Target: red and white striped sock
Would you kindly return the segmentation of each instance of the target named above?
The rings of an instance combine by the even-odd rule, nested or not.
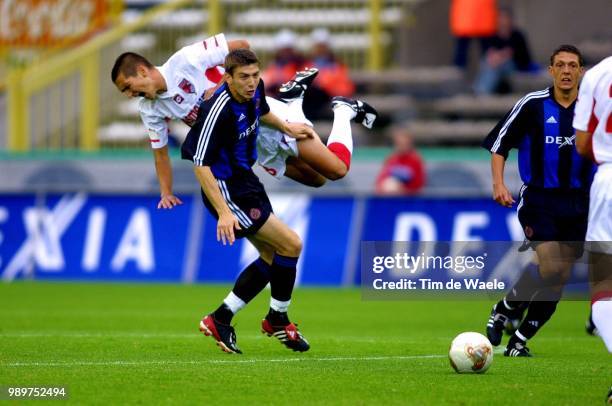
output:
[[[327,145],[328,149],[344,162],[348,169],[350,166],[353,149],[353,141],[350,120],[355,117],[355,113],[349,106],[338,106],[333,109],[334,115],[333,123],[331,132],[327,141]]]

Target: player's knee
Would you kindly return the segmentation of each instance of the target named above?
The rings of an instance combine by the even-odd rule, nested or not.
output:
[[[541,276],[545,284],[555,289],[561,290],[569,278],[570,272],[567,267],[562,265],[556,266],[549,266],[540,268]]]
[[[348,172],[348,168],[343,164],[339,164],[332,169],[334,170],[329,171],[326,175],[327,179],[334,181],[337,180],[342,179]]]
[[[259,252],[261,257],[263,261],[269,265],[272,264],[274,255],[274,251],[272,250],[264,250]]]
[[[283,243],[282,247],[280,247],[279,254],[291,257],[297,257],[301,254],[302,248],[302,242],[300,237],[296,233],[292,231]]]
[[[308,186],[314,187],[317,188],[321,187],[326,184],[327,179],[321,176],[311,181],[311,182]]]

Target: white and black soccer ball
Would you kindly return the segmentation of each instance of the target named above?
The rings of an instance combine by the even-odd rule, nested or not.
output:
[[[456,372],[461,373],[483,373],[488,370],[493,360],[493,348],[489,340],[482,334],[474,332],[464,332],[455,337],[451,344],[449,351],[449,357],[450,363]]]

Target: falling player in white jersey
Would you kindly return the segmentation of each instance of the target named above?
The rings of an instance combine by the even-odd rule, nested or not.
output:
[[[590,251],[590,277],[592,292],[592,319],[609,352],[612,352],[612,55],[586,72],[582,81],[576,106],[573,125],[576,130],[576,146],[579,153],[590,157],[599,165],[591,187],[588,226],[586,238],[588,250]],[[607,403],[612,405],[612,388],[609,389]]]
[[[172,119],[181,120],[190,126],[196,121],[201,102],[218,86],[223,74],[222,63],[230,50],[250,47],[246,40],[226,41],[224,34],[218,34],[203,41],[184,47],[171,56],[162,66],[156,67],[144,57],[128,51],[118,57],[112,69],[112,81],[120,91],[129,97],[140,97],[139,110],[142,120],[147,128],[154,155],[161,196],[158,208],[171,208],[182,203],[172,192],[172,171],[167,147],[169,127],[168,122]],[[316,187],[324,184],[326,179],[335,180],[344,177],[349,170],[353,144],[350,121],[354,120],[371,129],[378,113],[370,106],[362,101],[336,97],[332,102],[334,117],[332,129],[325,146],[318,137],[296,140],[281,133],[263,128],[257,140],[258,161],[271,175],[278,177],[287,176],[303,184]],[[282,86],[280,94],[287,103],[268,98],[272,111],[282,119],[312,126],[301,110],[303,94],[317,74],[316,68],[296,73],[293,80]]]

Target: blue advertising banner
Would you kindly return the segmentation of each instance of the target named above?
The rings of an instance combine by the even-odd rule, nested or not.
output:
[[[343,198],[312,198],[307,195],[272,195],[270,198],[276,215],[297,232],[303,242],[303,252],[298,265],[297,283],[316,285],[341,285],[343,276],[353,213],[354,199],[349,197]],[[231,282],[241,270],[258,257],[257,252],[253,246],[244,240],[238,242],[231,247],[222,245],[216,241],[216,220],[206,212],[203,217],[205,223],[201,233],[202,247],[200,253],[196,280],[200,282]]]
[[[0,278],[7,281],[22,278],[51,279],[174,282],[232,282],[240,271],[258,256],[257,251],[246,240],[237,242],[232,246],[224,246],[216,241],[216,221],[204,208],[199,195],[182,197],[184,204],[171,210],[157,210],[158,198],[154,196],[73,194],[0,195]],[[431,198],[315,197],[306,194],[270,195],[276,215],[301,236],[304,247],[298,265],[297,283],[304,285],[355,285],[361,282],[361,250],[363,241],[456,241],[460,242],[523,241],[523,234],[514,210],[501,207],[489,199]],[[504,279],[504,273],[519,268],[524,261],[513,251],[491,247],[486,250],[489,264],[495,264],[482,277]]]
[[[2,279],[9,280],[16,278],[100,280],[174,281],[180,280],[189,220],[190,199],[186,199],[184,208],[171,212],[155,209],[158,199],[154,197],[126,196],[89,196],[83,193],[76,194],[36,196],[1,196],[0,204],[0,231],[2,235],[0,247],[0,267]]]

